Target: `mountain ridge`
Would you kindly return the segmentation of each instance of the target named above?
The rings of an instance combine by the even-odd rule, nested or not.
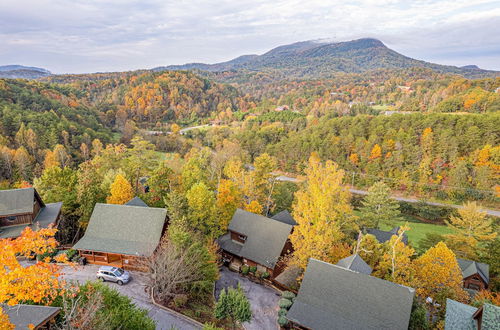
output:
[[[198,70],[216,72],[241,70],[254,71],[280,70],[293,77],[326,77],[338,72],[359,73],[376,69],[397,69],[413,67],[419,67],[430,68],[439,72],[459,74],[469,78],[499,76],[500,72],[481,69],[474,65],[461,67],[437,64],[411,58],[388,48],[382,41],[372,38],[363,38],[354,40],[339,42],[329,42],[318,40],[303,41],[276,47],[260,55],[243,55],[231,60],[214,64],[198,63],[189,63],[182,65],[172,65],[153,68],[152,71],[171,70]]]
[[[24,79],[36,79],[53,75],[49,70],[42,68],[29,66],[17,65],[2,65],[0,68],[0,78],[6,78],[15,79],[19,78]]]

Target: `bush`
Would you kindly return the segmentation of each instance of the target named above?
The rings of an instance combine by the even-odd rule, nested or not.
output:
[[[270,273],[266,271],[267,272],[263,272],[261,275],[262,278],[264,279],[268,279],[270,277]]]
[[[178,308],[184,307],[187,304],[188,300],[188,296],[184,294],[177,294],[173,299],[173,304]]]
[[[67,259],[70,261],[76,261],[77,257],[79,257],[78,252],[77,250],[70,249],[66,251]]]
[[[220,328],[215,325],[216,324],[210,323],[206,323],[205,325],[204,323],[203,330],[225,330],[222,328]]]
[[[285,298],[281,298],[279,301],[279,307],[282,308],[286,309],[288,310],[292,305],[293,304],[291,300]]]
[[[286,326],[288,323],[288,319],[284,316],[280,316],[278,319],[278,324],[282,327]]]
[[[57,255],[58,251],[57,249],[53,249],[41,254],[37,254],[36,256],[36,260],[41,261],[47,258],[50,258],[50,262],[54,261],[52,259]]]
[[[242,274],[245,275],[247,275],[249,272],[249,266],[245,265],[242,265],[240,269]]]
[[[256,270],[257,272],[257,267],[256,266],[253,266],[249,267],[249,269],[250,273],[255,274]]]
[[[293,300],[296,296],[293,292],[287,291],[283,291],[281,295],[282,297],[283,298],[291,300]]]
[[[282,309],[279,309],[278,314],[278,316],[286,316],[288,311],[288,310],[284,308],[280,308]]]

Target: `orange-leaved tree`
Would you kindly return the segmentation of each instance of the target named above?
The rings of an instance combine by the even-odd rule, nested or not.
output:
[[[110,192],[111,194],[107,199],[107,203],[112,204],[124,204],[131,200],[134,196],[132,187],[125,177],[121,174],[117,174],[115,179],[111,186]]]
[[[28,226],[19,237],[15,239],[0,239],[0,303],[4,303],[10,305],[27,302],[38,304],[49,304],[64,291],[65,282],[59,280],[61,267],[48,261],[51,260],[40,260],[33,264],[24,264],[17,258],[22,257],[30,258],[33,254],[40,255],[53,250],[57,246],[57,242],[54,237],[57,230],[52,228],[47,228],[34,231]],[[0,327],[4,326],[8,329],[6,316],[0,316]],[[56,261],[61,262],[67,262],[65,253],[56,257]]]

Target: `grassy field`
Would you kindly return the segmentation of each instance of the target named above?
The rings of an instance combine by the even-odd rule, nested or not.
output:
[[[427,233],[432,233],[436,234],[443,235],[451,233],[451,230],[447,226],[427,223],[422,222],[416,218],[408,215],[403,215],[403,220],[396,221],[390,226],[381,226],[381,230],[389,230],[396,226],[400,226],[405,224],[407,222],[411,229],[407,232],[408,238],[413,247],[417,248],[421,239],[425,238]],[[356,211],[354,211],[356,215],[360,214]]]
[[[431,233],[443,235],[452,233],[451,231],[447,226],[427,223],[423,223],[417,219],[410,216],[404,216],[405,219],[402,221],[395,221],[394,224],[391,228],[387,227],[383,227],[380,229],[387,230],[392,228],[395,226],[402,225],[407,222],[411,229],[407,232],[408,238],[410,242],[414,247],[418,247],[418,245],[421,239],[425,238],[427,233]]]

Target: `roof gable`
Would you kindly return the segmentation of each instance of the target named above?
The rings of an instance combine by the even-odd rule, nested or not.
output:
[[[469,277],[477,273],[485,282],[487,285],[489,282],[489,265],[487,264],[461,258],[457,258],[457,261],[462,272],[463,279]]]
[[[473,318],[474,313],[478,310],[476,307],[471,306],[455,301],[456,300],[447,299],[446,304],[445,326],[445,330],[465,330],[478,329]]]
[[[20,189],[0,190],[0,216],[15,214],[32,213],[34,204],[35,192],[35,188],[24,188]]]
[[[138,197],[134,197],[134,198],[127,202],[125,205],[132,206],[149,207],[142,199]]]
[[[336,265],[350,270],[369,275],[372,273],[372,268],[357,254],[355,254],[338,261]]]
[[[246,240],[239,252],[239,256],[249,259],[270,268],[274,268],[279,258],[287,240],[293,228],[293,226],[276,220],[259,215],[239,209],[237,209],[228,227],[229,230],[247,236]]]
[[[385,231],[374,228],[370,228],[366,230],[367,234],[371,234],[372,235],[381,243],[383,243],[390,240],[393,235],[397,235],[399,230],[399,227],[395,227],[389,231]],[[408,245],[408,238],[406,234],[407,233],[405,233],[402,240],[404,244]]]
[[[409,322],[414,293],[414,289],[406,287],[387,281],[314,259],[310,259],[301,286],[293,304],[287,315],[288,319],[307,328],[318,330],[334,329],[407,329]]]
[[[154,250],[160,241],[166,217],[166,210],[159,208],[109,204],[103,204],[97,203],[94,209],[84,236],[74,247],[74,249],[87,250],[134,255],[141,255],[146,256],[151,255]]]
[[[271,217],[271,219],[272,219],[294,226],[298,224],[296,222],[288,210],[284,210],[280,212]]]

